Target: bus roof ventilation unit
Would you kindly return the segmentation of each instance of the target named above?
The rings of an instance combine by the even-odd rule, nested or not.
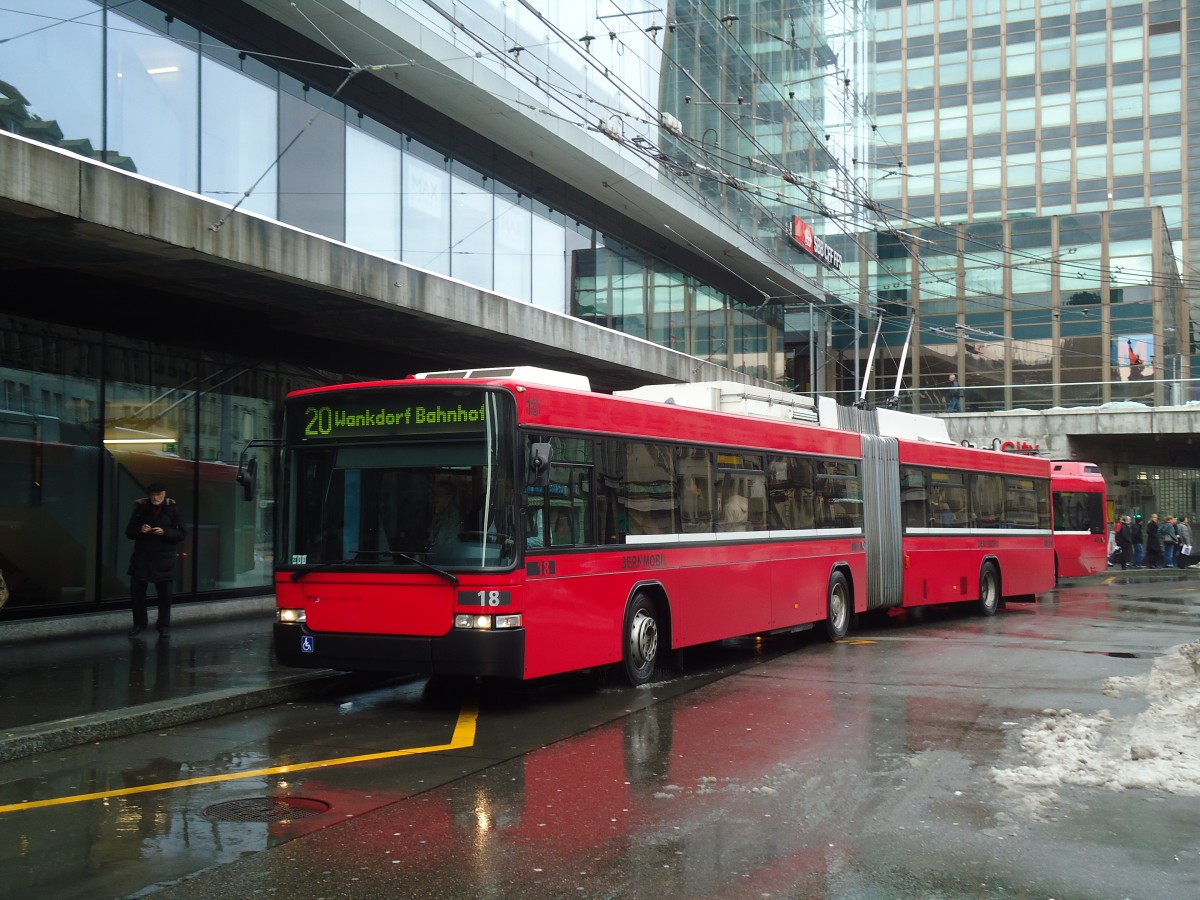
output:
[[[513,366],[469,369],[461,369],[419,373],[413,376],[417,379],[508,379],[548,386],[590,391],[590,380],[585,376],[531,366],[519,366]]]
[[[707,410],[818,424],[836,424],[836,403],[830,398],[820,398],[816,401],[807,396],[727,381],[649,385],[626,391],[615,391],[614,395]]]

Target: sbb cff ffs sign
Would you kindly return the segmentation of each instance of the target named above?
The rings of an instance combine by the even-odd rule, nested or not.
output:
[[[831,248],[820,238],[816,236],[811,226],[798,216],[793,216],[791,232],[788,237],[800,248],[831,269],[840,271],[842,262],[842,256]]]

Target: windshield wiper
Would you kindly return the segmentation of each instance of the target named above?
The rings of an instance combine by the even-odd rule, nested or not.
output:
[[[452,573],[409,554],[396,551],[364,551],[357,551],[357,556],[373,556],[377,557],[388,556],[405,560],[436,574],[453,584],[459,583],[459,578]],[[295,570],[289,576],[291,581],[297,581],[310,573],[327,570],[334,567],[349,566],[375,565],[379,563],[379,559],[356,559],[331,560],[302,567]]]
[[[304,566],[293,571],[290,575],[290,581],[296,581],[308,574],[339,566],[350,566],[363,565],[365,561],[354,559],[344,559],[342,560],[333,560]]]
[[[393,557],[397,557],[413,563],[420,567],[437,574],[451,583],[455,584],[459,583],[459,578],[452,573],[409,554],[397,551],[392,552]]]

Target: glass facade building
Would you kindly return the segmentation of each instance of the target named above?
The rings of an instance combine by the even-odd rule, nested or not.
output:
[[[750,303],[586,220],[581,214],[537,200],[532,192],[466,160],[451,143],[437,146],[422,137],[418,121],[406,129],[366,106],[344,102],[338,89],[323,91],[287,72],[285,66],[236,48],[142,1],[101,4],[89,0],[19,1],[0,11],[0,90],[7,101],[0,109],[0,127],[348,244],[525,302],[576,315],[652,341],[670,317],[681,349],[699,347],[707,358],[769,379],[782,372],[777,345],[779,314],[752,297]],[[481,45],[491,31],[522,33],[502,4],[474,4],[476,31],[453,27],[422,4],[403,5],[455,41]],[[654,93],[657,75],[642,64],[625,73]],[[620,259],[621,277],[596,284],[596,273],[612,270],[612,259]]]
[[[250,5],[46,0],[15,0],[0,11],[0,129],[392,259],[526,303],[571,315],[765,379],[784,377],[783,308],[698,246],[664,254],[653,223],[606,210],[570,191],[540,192],[529,167],[429,108],[381,97],[364,68],[339,68],[305,35],[302,21],[268,53],[259,42],[283,29],[265,29]],[[270,472],[264,470],[257,504],[243,504],[233,477],[246,442],[272,438],[276,405],[288,390],[348,377],[333,361],[271,362],[236,340],[205,343],[200,333],[174,336],[120,315],[63,312],[42,319],[33,303],[0,302],[0,451],[4,468],[0,483],[0,567],[13,592],[5,616],[87,611],[128,602],[124,519],[147,483],[164,480],[190,525],[175,588],[182,596],[269,588],[273,529]],[[617,22],[593,41],[580,41],[605,10],[565,1],[543,5],[545,18],[499,1],[455,5],[453,17],[423,2],[396,2],[396,8],[500,78],[540,96],[541,106],[523,113],[586,122],[590,137],[672,191],[694,188],[647,146],[659,144],[663,24]],[[732,218],[736,203],[716,209],[731,229],[753,236],[758,217]],[[780,254],[779,230],[763,227],[761,253]],[[579,47],[601,64],[580,64]],[[546,41],[548,27],[563,39]]]
[[[1195,308],[1194,189],[1188,164],[1195,147],[1187,123],[1196,22],[1186,5],[1170,0],[1130,3],[1089,0],[983,0],[876,0],[873,125],[877,134],[872,191],[882,219],[876,258],[868,265],[869,293],[885,314],[889,347],[902,343],[909,309],[916,318],[909,380],[916,409],[939,409],[944,405],[937,392],[953,371],[981,409],[1091,405],[1120,399],[1162,406],[1193,398]]]

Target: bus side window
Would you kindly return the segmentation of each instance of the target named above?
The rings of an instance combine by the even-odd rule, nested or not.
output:
[[[550,534],[551,546],[570,546],[576,543],[574,526],[571,520],[571,512],[566,509],[554,509],[552,516]]]
[[[711,455],[706,451],[690,448],[680,448],[676,466],[676,471],[679,485],[677,490],[681,520],[681,532],[705,533],[713,531],[713,509],[714,493]]]
[[[628,535],[670,534],[676,530],[678,499],[676,494],[675,457],[672,448],[655,443],[635,441],[625,444],[625,472],[621,487],[627,520]]]
[[[901,500],[904,513],[904,523],[906,527],[922,527],[941,523],[934,520],[938,513],[937,507],[931,512],[926,504],[928,498],[924,475],[919,468],[901,468]]]
[[[815,525],[814,502],[814,482],[812,461],[808,459],[797,459],[791,463],[791,475],[796,487],[794,500],[796,508],[796,525],[801,528],[811,528]]]
[[[546,490],[539,488],[529,489],[526,497],[525,520],[525,539],[527,548],[541,548],[546,546],[544,529],[545,523],[545,517],[544,513],[546,494]]]
[[[593,543],[593,520],[592,467],[588,465],[552,465],[548,502],[544,505],[548,527],[549,546],[560,547]]]

